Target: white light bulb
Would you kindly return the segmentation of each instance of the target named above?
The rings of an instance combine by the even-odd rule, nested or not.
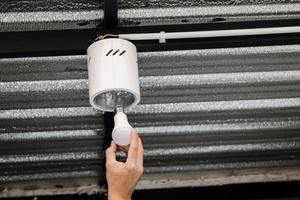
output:
[[[114,121],[115,125],[113,130],[112,133],[112,137],[115,143],[121,146],[125,146],[129,144],[131,139],[131,130],[132,128],[128,122],[127,117],[125,113],[121,111],[122,112],[117,112],[115,116],[114,117]]]

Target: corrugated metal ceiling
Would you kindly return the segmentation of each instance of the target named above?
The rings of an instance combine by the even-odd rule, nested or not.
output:
[[[118,4],[119,26],[144,26],[173,24],[193,24],[217,22],[224,21],[228,22],[241,21],[267,20],[282,19],[295,19],[299,17],[300,9],[300,1],[284,0],[258,0],[254,1],[250,0],[246,0],[242,1],[236,0],[225,1],[221,0],[215,1],[207,0],[197,1],[193,0],[187,1],[172,0],[156,1],[157,0],[144,1],[136,0],[126,1],[120,0]],[[103,10],[103,1],[90,0],[86,1],[79,0],[63,1],[52,0],[50,1],[29,1],[5,0],[0,2],[0,32],[12,31],[45,30],[76,29],[84,29],[89,28],[102,27],[104,15]]]
[[[142,188],[173,187],[226,184],[230,183],[264,181],[300,180],[299,170],[300,162],[300,45],[286,45],[282,46],[271,46],[154,52],[144,52],[138,54],[139,69],[142,99],[140,105],[128,111],[130,123],[136,127],[143,140],[145,148],[145,174],[138,187]],[[73,193],[79,190],[67,190],[68,187],[87,186],[82,192],[88,192],[98,184],[102,187],[94,189],[99,192],[104,185],[104,160],[103,149],[106,138],[103,114],[92,109],[88,102],[88,90],[86,60],[85,55],[70,56],[7,58],[0,59],[1,74],[0,79],[0,133],[0,184],[3,191],[2,196],[16,195],[15,190],[18,184],[32,185],[30,189],[20,195],[32,195],[32,191],[41,189],[45,184],[49,190],[56,185],[56,193]],[[224,179],[210,180],[211,176]],[[204,178],[202,183],[194,178]],[[62,186],[63,181],[73,179],[67,183]],[[33,184],[40,180],[44,184]]]
[[[224,48],[205,49],[205,46],[190,46],[182,41],[171,43],[172,49],[181,48],[180,44],[184,43],[186,50],[169,50],[149,52],[146,46],[138,55],[140,81],[142,98],[140,104],[127,112],[130,123],[137,129],[142,138],[145,149],[145,173],[136,188],[141,189],[217,185],[255,182],[300,180],[300,44],[288,45],[282,41],[280,46],[255,46],[261,39],[250,47],[229,48],[220,38],[219,43]],[[86,57],[81,49],[89,38],[81,41],[85,33],[90,37],[95,34],[106,32],[104,25],[104,1],[91,0],[51,1],[34,1],[2,0],[0,4],[0,33],[14,34],[12,45],[2,44],[10,49],[0,60],[0,197],[58,194],[105,192],[104,150],[106,144],[110,139],[112,116],[92,109],[88,101],[88,87]],[[300,1],[296,0],[234,0],[204,1],[155,0],[145,1],[135,0],[127,1],[119,0],[118,5],[118,24],[115,31],[122,30],[139,31],[139,27],[162,31],[189,30],[195,30],[195,25],[208,24],[197,28],[201,30],[226,28],[226,22],[243,22],[230,24],[227,28],[238,28],[242,24],[254,22],[244,27],[267,26],[271,19],[276,27],[277,20],[285,19],[286,24],[282,21],[278,25],[296,25],[300,11]],[[38,51],[40,40],[56,41],[51,37],[61,36],[69,30],[75,32],[84,29],[74,37],[74,43],[83,44],[78,46],[69,43],[62,47],[41,48],[43,52]],[[27,39],[33,43],[34,50],[22,48],[23,42]],[[22,49],[18,52],[11,49],[18,46]],[[23,38],[21,30],[25,35],[33,38]],[[280,37],[275,35],[273,39],[280,41]],[[121,153],[117,156],[123,159],[125,155]]]

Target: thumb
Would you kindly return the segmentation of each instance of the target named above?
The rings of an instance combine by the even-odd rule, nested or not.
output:
[[[117,146],[114,141],[112,141],[110,146],[111,147],[107,148],[106,153],[106,159],[109,163],[110,162],[116,161],[116,156]]]

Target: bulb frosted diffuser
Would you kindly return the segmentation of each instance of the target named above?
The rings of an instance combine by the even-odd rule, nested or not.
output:
[[[113,130],[112,133],[112,137],[115,143],[121,146],[125,146],[129,144],[130,144],[131,136],[131,130],[132,128],[128,122],[126,114],[123,112],[118,112],[114,117],[114,121],[115,125]]]

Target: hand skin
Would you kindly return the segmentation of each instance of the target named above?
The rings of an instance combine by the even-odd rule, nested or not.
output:
[[[131,134],[131,140],[129,148],[127,154],[127,159],[125,163],[117,161],[116,158],[117,145],[112,141],[110,147],[106,151],[106,175],[108,186],[108,200],[130,200],[135,187],[140,177],[143,173],[143,156],[144,152],[142,143],[140,138],[135,130],[136,129],[132,129]]]

